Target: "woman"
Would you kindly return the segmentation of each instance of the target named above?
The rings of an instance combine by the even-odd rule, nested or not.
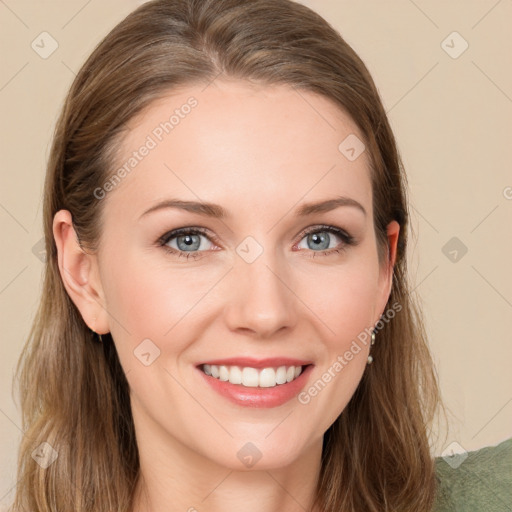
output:
[[[437,486],[428,440],[440,396],[420,314],[409,288],[406,264],[408,212],[404,175],[395,142],[375,85],[361,60],[333,28],[310,9],[287,0],[155,0],[140,7],[114,28],[98,46],[75,78],[57,125],[45,183],[44,214],[47,259],[42,302],[19,365],[24,430],[14,510],[61,510],[127,511],[192,510],[431,511]]]

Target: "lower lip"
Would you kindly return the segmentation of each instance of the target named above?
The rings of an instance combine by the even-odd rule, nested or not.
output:
[[[288,383],[266,388],[254,387],[248,387],[241,385],[233,384],[228,381],[222,381],[218,379],[207,375],[199,368],[197,368],[205,380],[214,390],[234,403],[241,406],[257,408],[270,408],[282,405],[298,395],[305,385],[314,365],[309,364],[302,372],[299,376],[292,381]]]

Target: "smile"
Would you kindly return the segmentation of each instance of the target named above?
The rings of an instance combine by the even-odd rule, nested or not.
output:
[[[303,366],[289,366],[269,367],[257,369],[252,367],[242,367],[234,365],[232,366],[225,365],[203,364],[200,368],[205,374],[221,381],[228,382],[248,387],[255,387],[266,388],[273,387],[291,382],[301,375]]]

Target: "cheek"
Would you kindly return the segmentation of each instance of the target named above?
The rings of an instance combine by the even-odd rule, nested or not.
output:
[[[338,268],[332,268],[323,273],[317,273],[309,279],[301,293],[306,298],[305,303],[309,306],[328,329],[329,337],[337,348],[341,348],[366,328],[371,325],[378,296],[378,265],[361,261],[343,265]]]
[[[309,386],[297,397],[306,415],[305,422],[311,422],[310,428],[325,431],[336,419],[348,404],[360,382],[367,363],[367,357],[370,346],[370,331],[377,294],[377,282],[378,274],[370,265],[348,265],[319,280],[317,276],[314,294],[309,295],[308,304],[323,325],[321,329],[325,335],[322,342],[321,356]]]
[[[191,270],[172,268],[164,262],[160,264],[143,256],[121,258],[117,254],[112,260],[120,262],[105,268],[113,269],[105,276],[105,292],[108,312],[111,319],[111,330],[115,340],[120,340],[122,345],[132,350],[147,337],[154,341],[161,350],[180,351],[180,338],[175,334],[193,319],[196,306],[201,303],[212,284],[212,278],[207,279],[207,274]]]

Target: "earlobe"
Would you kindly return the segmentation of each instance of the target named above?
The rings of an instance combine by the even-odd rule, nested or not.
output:
[[[108,317],[106,313],[103,293],[97,270],[97,260],[95,256],[86,252],[81,246],[72,222],[72,216],[68,210],[60,210],[55,214],[53,222],[53,234],[57,248],[59,272],[65,288],[71,299],[79,310],[88,327],[99,334],[109,333],[108,322]]]

